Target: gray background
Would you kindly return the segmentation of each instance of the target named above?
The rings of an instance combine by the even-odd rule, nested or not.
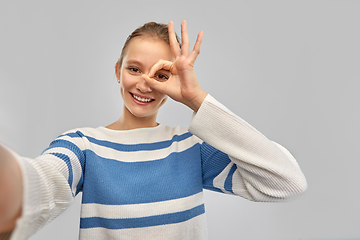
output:
[[[178,33],[181,20],[186,19],[192,44],[199,30],[205,31],[202,50],[195,67],[198,78],[203,89],[208,92],[271,139],[280,143],[289,149],[297,159],[308,180],[309,189],[301,198],[289,203],[254,203],[240,198],[206,191],[205,197],[210,239],[302,240],[327,239],[360,239],[360,214],[359,133],[360,113],[359,109],[360,51],[360,1],[181,1],[96,1],[74,0],[51,1],[41,0],[0,0],[0,140],[13,148],[22,155],[35,158],[56,137],[64,131],[77,127],[107,125],[120,117],[122,103],[114,73],[114,66],[127,35],[137,27],[148,21],[168,22],[173,19]],[[81,198],[77,197],[71,207],[62,215],[34,236],[31,240],[58,239],[77,239]],[[170,100],[160,112],[159,121],[169,125],[188,126],[192,111]]]

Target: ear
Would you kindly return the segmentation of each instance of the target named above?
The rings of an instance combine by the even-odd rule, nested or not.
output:
[[[120,83],[120,71],[121,73],[120,67],[120,63],[118,60],[115,65],[115,71],[116,77],[118,82]]]

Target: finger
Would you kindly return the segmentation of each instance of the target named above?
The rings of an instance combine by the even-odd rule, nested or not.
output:
[[[186,56],[189,54],[190,45],[187,30],[187,25],[185,19],[181,24],[181,41],[182,45],[181,49],[181,53]]]
[[[155,73],[162,69],[167,70],[171,72],[173,64],[173,62],[168,61],[164,60],[160,60],[152,66],[149,72],[148,76],[151,78],[155,75]]]
[[[190,54],[191,59],[192,57],[193,62],[195,61],[197,57],[200,53],[201,43],[202,45],[202,40],[204,33],[202,30],[198,35],[197,38],[196,42],[192,51]]]
[[[170,47],[173,54],[175,58],[179,56],[180,56],[181,52],[180,50],[179,43],[177,42],[175,33],[173,23],[171,20],[168,25],[169,39],[170,43]]]
[[[146,82],[149,86],[149,87],[158,91],[167,94],[165,93],[166,89],[166,86],[164,82],[160,82],[152,78],[145,74],[143,74],[142,77]]]

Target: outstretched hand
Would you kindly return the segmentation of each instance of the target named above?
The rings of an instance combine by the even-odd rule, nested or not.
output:
[[[168,27],[169,33],[170,47],[174,57],[174,62],[163,60],[159,60],[150,70],[149,74],[142,76],[150,87],[166,94],[173,99],[186,105],[196,112],[207,95],[200,87],[194,71],[194,64],[196,59],[200,52],[200,48],[204,32],[198,34],[196,42],[192,51],[190,53],[190,45],[186,25],[186,21],[181,22],[181,33],[182,45],[181,50],[176,39],[173,22],[169,22]],[[154,79],[154,75],[161,69],[167,70],[171,72],[171,75],[167,81],[161,82]]]

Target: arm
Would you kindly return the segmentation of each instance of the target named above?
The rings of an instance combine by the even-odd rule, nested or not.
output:
[[[0,234],[3,234],[7,232],[11,232],[15,228],[16,220],[20,217],[21,213],[22,198],[23,196],[22,192],[23,187],[21,174],[20,167],[17,162],[15,154],[11,150],[0,144]]]
[[[32,159],[21,157],[17,158],[21,171],[23,190],[22,188],[21,216],[17,214],[16,227],[12,226],[11,239],[27,239],[36,232],[58,216],[70,205],[75,195],[81,190],[85,157],[82,151],[84,146],[82,138],[75,132],[70,132],[59,137],[54,141],[50,145],[39,157]]]
[[[238,195],[253,201],[282,201],[298,195],[302,193],[306,190],[307,186],[306,180],[298,164],[291,154],[282,146],[268,139],[253,127],[242,119],[229,110],[210,96],[208,96],[194,117],[189,129],[194,134],[207,143],[202,143],[202,157],[204,177],[204,187],[210,189]]]
[[[166,94],[173,99],[186,105],[197,113],[190,126],[189,130],[208,144],[203,144],[203,152],[207,153],[210,157],[204,157],[203,164],[203,173],[208,176],[210,184],[206,187],[226,192],[225,182],[231,184],[231,192],[254,201],[278,201],[292,197],[304,191],[307,186],[305,178],[295,160],[285,148],[271,141],[246,122],[231,112],[201,89],[198,83],[193,67],[200,50],[203,32],[199,33],[193,49],[190,53],[188,38],[185,21],[183,21],[181,27],[182,45],[181,50],[177,43],[172,22],[169,23],[169,30],[170,46],[175,60],[172,62],[161,60],[153,66],[148,75],[143,77],[150,87]],[[165,69],[171,71],[171,75],[167,82],[159,82],[152,78],[159,69]],[[214,160],[213,155],[223,155],[218,159]],[[224,167],[221,161],[228,161]],[[206,151],[204,146],[209,146]]]

